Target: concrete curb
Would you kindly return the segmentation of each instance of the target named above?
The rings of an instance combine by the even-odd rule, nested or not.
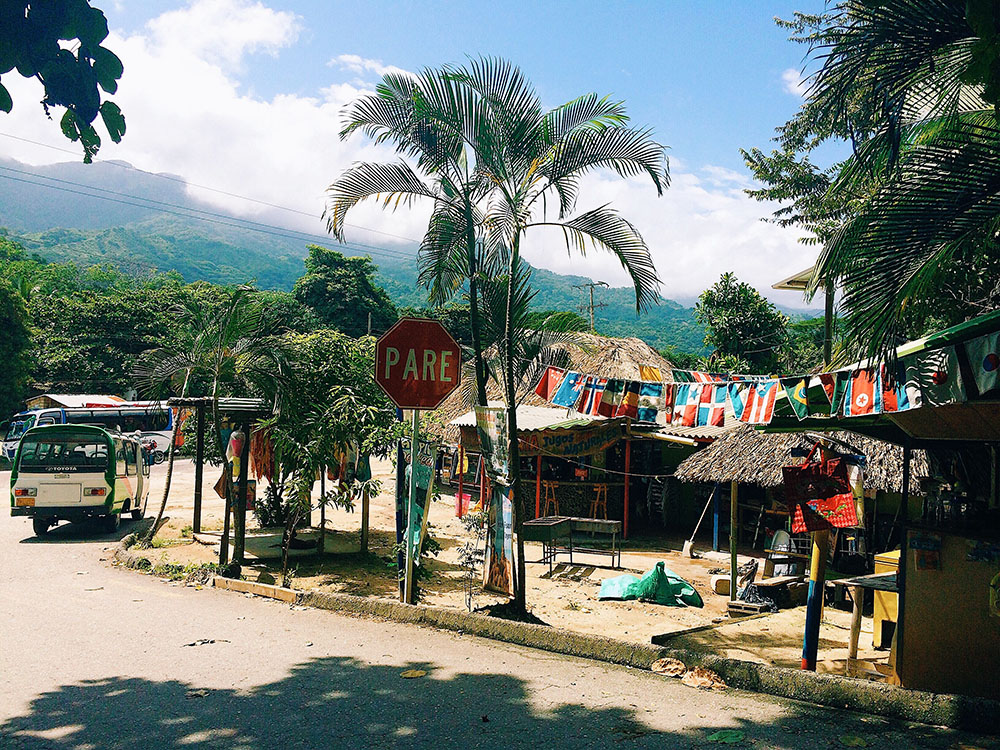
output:
[[[373,617],[453,631],[570,656],[591,659],[646,670],[657,658],[675,657],[688,666],[702,666],[718,673],[730,687],[827,706],[920,723],[994,734],[1000,733],[1000,701],[909,690],[869,681],[758,664],[706,653],[630,642],[425,605],[405,605],[398,602],[333,593],[296,591],[271,585],[216,577],[213,582],[216,587],[273,598],[283,601],[349,615]],[[143,569],[152,568],[152,562],[141,553],[118,547],[113,558],[125,567]]]

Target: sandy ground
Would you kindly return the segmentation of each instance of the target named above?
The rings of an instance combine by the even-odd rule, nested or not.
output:
[[[725,618],[727,598],[713,593],[709,586],[712,569],[728,568],[727,563],[681,556],[682,539],[648,537],[627,541],[622,556],[623,570],[609,569],[609,557],[574,555],[575,565],[560,564],[550,578],[548,565],[529,562],[541,559],[541,545],[528,544],[527,600],[534,616],[555,627],[646,643],[655,635],[677,633],[670,645],[703,649],[739,658],[792,667],[799,667],[805,607],[788,608],[774,615],[734,622]],[[393,549],[395,538],[395,509],[391,492],[395,474],[389,460],[373,464],[374,475],[383,480],[383,492],[370,502],[370,555],[360,556],[360,506],[354,512],[327,509],[325,555],[319,558],[312,550],[297,551],[293,562],[295,587],[391,598],[397,597]],[[213,490],[220,469],[206,466],[203,489],[202,541],[192,541],[194,470],[191,460],[177,460],[164,525],[158,535],[158,552],[164,562],[194,563],[218,560],[218,531],[222,526],[223,503]],[[430,515],[431,533],[444,549],[426,565],[434,575],[423,583],[423,603],[465,609],[464,571],[458,563],[458,550],[470,537],[455,514],[454,496],[444,487],[440,499],[432,504]],[[670,569],[693,584],[706,604],[703,608],[669,607],[637,602],[598,601],[601,580],[629,572],[640,575],[662,559]],[[843,673],[851,612],[826,608],[820,643],[819,670]],[[243,575],[254,580],[265,570],[274,575],[279,571],[280,534],[253,530],[252,514],[248,514],[248,561]],[[860,657],[886,662],[887,653],[871,649],[871,619],[864,618]],[[148,514],[154,516],[162,495],[165,465],[154,467]],[[507,600],[476,587],[473,608],[483,607]],[[712,626],[694,633],[677,632],[703,626]],[[313,521],[318,524],[319,512],[314,510]]]

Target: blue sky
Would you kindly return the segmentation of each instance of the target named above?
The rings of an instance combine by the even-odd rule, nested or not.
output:
[[[123,58],[126,71],[116,98],[125,113],[129,129],[122,145],[107,144],[101,156],[126,160],[146,169],[178,173],[191,181],[305,211],[311,219],[203,191],[194,194],[229,210],[322,233],[323,189],[353,160],[391,160],[392,154],[356,138],[344,144],[336,138],[343,106],[373,86],[387,66],[412,70],[481,55],[504,56],[522,67],[550,107],[591,90],[625,100],[636,124],[648,125],[669,149],[674,185],[660,200],[648,184],[596,174],[582,189],[581,210],[609,200],[638,225],[648,240],[668,297],[690,298],[729,269],[786,305],[803,304],[796,295],[770,292],[770,283],[810,265],[816,251],[798,243],[798,233],[760,222],[774,207],[753,202],[742,191],[751,184],[738,148],[768,145],[775,128],[793,114],[802,98],[795,86],[805,50],[773,23],[773,17],[822,10],[823,2],[704,1],[618,2],[341,2],[266,0],[96,0],[108,16],[113,33],[108,45]],[[583,273],[618,284],[626,279],[611,258],[598,254],[571,259],[550,236],[528,244],[531,261],[557,271]],[[416,239],[426,224],[426,209],[390,214],[365,205],[354,216],[356,241],[392,243],[381,231]],[[3,131],[65,147],[56,129],[42,127],[32,82],[16,82],[15,102],[26,102],[1,123]],[[4,140],[9,156],[35,163],[66,159],[65,154]]]
[[[742,169],[739,147],[768,144],[775,127],[794,113],[799,98],[788,91],[782,76],[787,69],[801,70],[805,48],[787,41],[788,32],[775,26],[774,17],[790,18],[794,11],[820,12],[825,4],[811,0],[792,2],[663,0],[659,2],[391,2],[383,0],[360,2],[267,2],[268,7],[290,11],[301,17],[304,31],[295,46],[282,51],[278,60],[260,54],[248,61],[245,82],[262,96],[291,92],[308,95],[329,82],[328,60],[347,53],[410,70],[464,60],[467,56],[498,55],[514,61],[524,69],[547,104],[556,105],[583,92],[594,91],[626,101],[635,123],[650,125],[675,157],[694,167],[708,164]],[[125,0],[105,9],[114,27],[137,31],[152,18],[179,5],[175,2]]]

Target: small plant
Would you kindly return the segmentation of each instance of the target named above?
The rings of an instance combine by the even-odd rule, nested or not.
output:
[[[569,600],[565,606],[565,609],[571,611],[580,611],[582,608],[580,604],[577,601]]]
[[[473,611],[475,595],[478,588],[479,575],[485,560],[486,521],[486,514],[482,512],[475,512],[464,515],[461,519],[462,525],[471,538],[465,542],[458,552],[458,560],[464,571],[465,597],[468,611]]]
[[[190,524],[184,526],[180,531],[181,538],[191,538],[193,535],[193,528]]]

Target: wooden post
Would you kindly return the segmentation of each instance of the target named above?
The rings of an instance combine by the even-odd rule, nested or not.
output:
[[[465,462],[464,455],[464,446],[460,443],[459,447],[458,462],[459,479],[458,492],[456,499],[456,517],[462,518],[464,511],[462,506],[464,490],[464,466]]]
[[[540,504],[541,496],[541,484],[542,462],[542,456],[540,452],[536,460],[536,493],[535,518],[541,518],[541,508]]]
[[[721,485],[717,482],[713,491],[713,551],[717,552],[720,550],[721,502]]]
[[[395,516],[396,524],[397,566],[397,572],[400,602],[404,601],[405,593],[404,573],[405,557],[401,546],[405,537],[405,503],[404,499],[405,487],[405,467],[404,452],[402,446],[402,439],[398,439],[396,449],[396,479],[395,486],[396,512]],[[403,413],[401,409],[397,409],[397,420],[403,422]]]
[[[625,449],[625,465],[624,488],[624,507],[623,530],[623,539],[627,539],[629,535],[629,517],[630,513],[629,492],[631,461],[631,441],[626,438]]]
[[[818,650],[818,644],[824,597],[826,565],[829,547],[829,529],[813,532],[813,542],[805,625],[801,669],[815,672]]]
[[[250,422],[248,421],[243,424],[244,439],[241,450],[241,461],[239,477],[239,489],[236,508],[234,512],[236,523],[233,561],[242,565],[244,561],[245,549],[248,487],[248,473],[250,449]]]
[[[204,405],[200,404],[196,406],[196,446],[194,490],[193,533],[199,533],[201,529],[202,499],[202,490],[204,467],[204,438],[205,422]],[[178,407],[178,419],[181,413]]]
[[[410,470],[407,515],[407,525],[404,537],[405,549],[405,596],[404,603],[413,604],[413,589],[414,545],[410,542],[415,533],[419,538],[419,532],[414,526],[416,519],[415,507],[417,500],[417,472],[416,472],[418,452],[419,420],[419,410],[413,409],[411,415],[411,441]]]
[[[850,628],[849,645],[845,675],[850,677],[852,673],[852,662],[857,659],[859,641],[862,618],[862,611],[863,595],[864,589],[860,586],[851,586],[851,592],[853,603],[852,616]]]
[[[362,494],[361,545],[361,554],[367,554],[369,546],[369,526],[370,504],[370,495],[368,489],[363,489]]]
[[[895,647],[893,665],[895,672],[896,684],[902,684],[900,675],[904,666],[904,643],[905,597],[908,551],[908,508],[910,489],[912,449],[912,441],[908,436],[904,438],[903,451],[903,469],[901,502],[903,506],[899,564],[897,574],[897,615],[894,633]]]
[[[319,533],[317,545],[317,554],[320,555],[324,553],[325,549],[325,525],[326,521],[325,514],[326,482],[326,466],[320,467],[320,516]]]
[[[730,535],[729,542],[731,569],[730,576],[730,601],[735,601],[737,596],[737,572],[738,564],[737,541],[737,518],[738,496],[738,482],[731,482],[730,499]]]

